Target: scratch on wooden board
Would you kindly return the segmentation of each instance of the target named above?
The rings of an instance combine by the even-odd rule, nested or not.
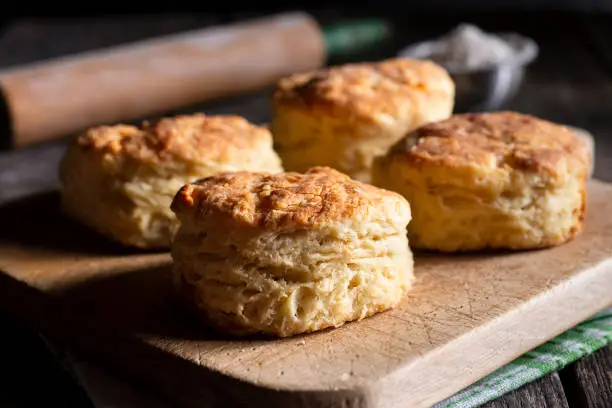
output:
[[[422,315],[417,315],[422,325],[426,335],[426,337],[428,344],[432,345],[434,344],[432,334],[432,330],[428,323],[427,319]]]
[[[263,368],[263,363],[261,362],[256,362],[257,370],[257,376],[256,374],[255,384],[257,384],[260,382],[262,374]]]
[[[372,326],[368,328],[369,333],[370,332],[376,332],[388,338],[392,338],[398,340],[400,343],[404,341],[405,337],[398,333],[396,333],[387,329],[383,329],[375,326]],[[386,318],[399,318],[395,316],[389,315],[384,317]],[[400,318],[399,319],[404,322],[406,321]],[[378,348],[377,347],[376,349],[372,351],[378,350]],[[354,337],[361,338],[357,336],[356,336]]]
[[[371,345],[367,343],[362,341],[360,345],[361,348],[366,351],[383,357],[395,360],[397,359],[397,354],[392,351],[388,346],[383,347],[378,343]],[[371,326],[368,329],[369,332],[373,332],[380,333],[384,337],[391,338],[395,340],[397,344],[401,344],[405,341],[405,337],[403,337],[390,331]],[[386,344],[391,342],[385,342]]]
[[[249,362],[253,362],[261,368],[264,364],[268,366],[275,364],[281,363],[287,358],[295,353],[296,351],[295,347],[287,347],[287,348],[279,350],[278,349],[272,352],[268,349],[262,349],[260,353],[258,353],[254,356],[249,356],[248,359]],[[230,362],[228,365],[234,362]]]
[[[472,319],[474,317],[473,306],[473,301],[469,283],[465,283],[464,286],[465,293],[467,298],[469,310],[469,314]]]
[[[314,371],[312,372],[317,372],[318,365],[316,361],[312,361],[316,359],[316,356],[312,353],[306,352],[304,354],[307,366],[308,366],[309,370]]]
[[[201,365],[201,348],[200,344],[196,344],[196,361],[199,366]]]

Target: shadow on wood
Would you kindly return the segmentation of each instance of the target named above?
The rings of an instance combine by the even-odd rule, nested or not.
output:
[[[328,408],[339,406],[348,407],[368,406],[366,394],[356,390],[322,392],[318,391],[294,393],[290,391],[276,390],[241,382],[237,393],[237,381],[214,371],[162,351],[135,338],[130,338],[116,331],[94,327],[87,322],[91,319],[73,304],[43,293],[0,272],[0,306],[11,314],[32,324],[38,330],[56,343],[87,356],[115,374],[125,376],[137,386],[150,387],[152,381],[162,394],[178,406],[188,408],[203,407],[251,407],[254,401],[267,401],[267,407],[307,407]],[[106,283],[105,289],[98,288],[100,295],[117,283]],[[117,297],[107,297],[104,304],[112,304]],[[27,307],[18,299],[29,298]],[[113,350],[111,357],[103,351]],[[141,382],[143,378],[149,378],[146,383]],[[117,319],[122,318],[118,309]],[[129,323],[129,318],[122,323]]]
[[[61,212],[59,191],[48,191],[14,200],[0,207],[0,241],[8,242],[26,247],[64,252],[103,255],[126,255],[132,253],[145,252],[124,247],[98,234],[94,231],[72,220]]]
[[[157,337],[196,341],[218,341],[230,339],[225,335],[205,328],[179,300],[172,289],[171,263],[159,267],[138,269],[111,275],[103,274],[62,287],[54,293],[54,299],[61,307],[73,310],[95,322],[99,329],[122,333],[135,333]]]

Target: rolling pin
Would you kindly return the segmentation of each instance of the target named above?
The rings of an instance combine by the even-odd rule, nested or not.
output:
[[[266,88],[282,76],[323,66],[329,56],[348,52],[365,44],[377,42],[388,34],[388,27],[384,21],[376,20],[360,21],[323,29],[312,16],[301,12],[293,12],[221,26],[211,27],[45,61],[0,71],[0,85],[8,123],[8,147],[16,148],[73,134],[93,125],[118,123],[191,106],[209,100]]]

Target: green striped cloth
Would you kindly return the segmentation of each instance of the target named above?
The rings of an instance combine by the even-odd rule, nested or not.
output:
[[[497,398],[528,383],[560,369],[582,357],[595,351],[612,342],[612,307],[599,313],[588,320],[522,356],[458,393],[434,406],[436,408],[472,408]]]

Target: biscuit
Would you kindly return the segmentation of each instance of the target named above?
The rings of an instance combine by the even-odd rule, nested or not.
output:
[[[595,139],[593,135],[589,132],[583,129],[570,126],[566,125],[566,127],[575,132],[576,134],[581,140],[585,145],[588,151],[591,158],[590,165],[588,171],[588,178],[592,178],[594,173],[595,167],[595,159],[596,153]]]
[[[303,173],[270,174],[243,172],[221,174],[184,186],[173,199],[172,208],[182,222],[172,246],[173,271],[179,294],[204,321],[220,330],[237,335],[257,333],[283,337],[339,326],[346,322],[359,320],[393,307],[399,303],[413,279],[413,259],[408,243],[406,227],[410,220],[410,205],[398,194],[358,182],[332,169],[317,167]]]
[[[393,59],[380,62],[351,64],[305,73],[296,74],[282,79],[278,82],[272,97],[273,118],[270,125],[274,140],[275,149],[281,158],[285,170],[302,172],[313,166],[330,166],[360,181],[369,182],[371,164],[374,157],[387,151],[390,146],[410,130],[426,123],[447,118],[452,114],[454,99],[454,83],[446,71],[432,62],[406,59]]]
[[[91,128],[75,139],[68,149],[60,164],[62,204],[67,214],[104,235],[127,246],[155,249],[169,248],[170,241],[178,226],[178,221],[169,207],[176,192],[184,185],[194,180],[221,172],[243,170],[277,172],[282,171],[280,160],[272,148],[272,138],[269,131],[237,116],[211,116],[196,114],[164,118],[153,122],[143,122],[140,127],[128,125],[102,126]]]
[[[586,204],[586,181],[591,159],[587,147],[574,132],[565,127],[527,115],[511,112],[460,114],[446,120],[426,125],[412,132],[392,147],[386,155],[377,158],[373,167],[373,184],[398,192],[409,200],[413,213],[413,218],[408,229],[411,245],[416,248],[442,251],[470,251],[488,249],[534,249],[562,244],[576,236],[583,228]]]

